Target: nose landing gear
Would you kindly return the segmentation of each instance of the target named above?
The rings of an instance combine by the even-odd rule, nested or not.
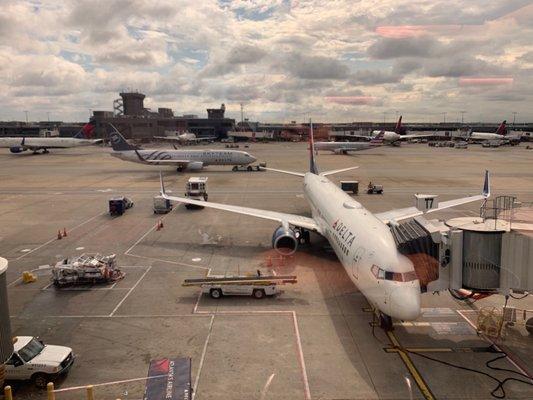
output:
[[[393,324],[391,316],[388,315],[380,312],[379,314],[379,318],[380,326],[383,330],[387,331],[391,331],[395,328],[393,328]]]

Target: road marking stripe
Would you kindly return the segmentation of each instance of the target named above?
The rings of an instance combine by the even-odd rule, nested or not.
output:
[[[425,399],[430,400],[435,400],[435,397],[419,372],[411,359],[406,352],[402,350],[399,342],[391,331],[387,331],[386,333],[389,339],[394,346],[398,348],[398,354],[414,379],[421,392]]]
[[[137,281],[134,286],[130,289],[122,299],[113,310],[110,314],[109,316],[112,317],[118,309],[128,297],[131,293],[138,285],[141,281],[151,269],[153,267],[149,266],[143,274]]]

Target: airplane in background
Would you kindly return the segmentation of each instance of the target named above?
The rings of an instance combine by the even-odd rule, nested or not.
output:
[[[197,144],[204,141],[213,141],[217,139],[217,136],[203,137],[199,137],[192,133],[189,132],[179,133],[177,131],[175,135],[163,136],[154,136],[154,139],[173,142],[177,142],[183,145],[188,144]]]
[[[490,196],[489,175],[486,170],[483,190],[480,195],[442,202],[437,207],[424,212],[414,207],[403,208],[375,214],[367,210],[328,179],[329,175],[358,168],[352,167],[329,171],[319,172],[314,157],[313,129],[311,124],[309,140],[309,172],[301,173],[269,168],[263,169],[303,178],[303,191],[311,209],[312,217],[197,200],[183,197],[171,196],[166,193],[162,177],[160,173],[160,195],[171,201],[221,210],[274,221],[280,224],[275,230],[272,237],[272,247],[280,253],[287,255],[293,254],[302,240],[308,243],[311,231],[318,233],[328,240],[351,280],[364,295],[380,316],[382,326],[390,330],[392,326],[392,317],[404,320],[414,320],[421,314],[420,283],[412,262],[399,252],[388,224],[397,224],[399,221],[463,204],[486,199]]]
[[[111,155],[123,160],[151,165],[167,165],[176,167],[178,172],[186,170],[199,170],[208,165],[224,165],[243,166],[248,165],[256,161],[256,158],[244,151],[220,149],[222,150],[171,150],[149,149],[142,149],[127,142],[117,129],[110,124],[113,130],[109,136],[113,151]],[[251,165],[247,167],[251,170]]]
[[[504,120],[497,129],[495,133],[479,132],[470,131],[468,135],[468,140],[471,141],[499,140],[508,139],[506,136],[507,134],[506,120]]]
[[[364,150],[375,147],[376,145],[387,144],[397,145],[402,140],[416,139],[434,137],[434,133],[408,134],[400,134],[403,130],[402,123],[402,116],[400,116],[397,123],[394,131],[378,130],[373,130],[370,136],[360,135],[349,135],[352,137],[362,139],[370,142],[370,145],[367,143],[343,141],[341,142],[317,142],[316,150],[329,150],[333,151],[337,154],[346,154],[347,151],[353,151]]]
[[[369,141],[371,142],[352,142],[348,141],[338,142],[316,142],[314,148],[315,146],[315,151],[331,151],[336,154],[346,154],[353,151],[359,151],[371,149],[383,145],[383,139],[385,133],[381,132]]]
[[[0,137],[0,148],[9,148],[11,153],[21,153],[29,150],[33,151],[33,154],[37,154],[40,149],[43,154],[49,153],[49,149],[55,149],[76,147],[92,145],[102,143],[102,139],[91,139],[95,126],[89,123],[84,125],[80,131],[73,137]]]
[[[434,137],[433,133],[429,134],[402,134],[403,129],[402,124],[402,116],[400,116],[398,120],[394,131],[376,130],[372,131],[372,138],[379,134],[383,132],[383,141],[388,144],[396,143],[402,140],[417,139],[421,138]]]

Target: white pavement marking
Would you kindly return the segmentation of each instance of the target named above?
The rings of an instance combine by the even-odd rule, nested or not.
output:
[[[149,260],[156,261],[173,264],[183,266],[190,268],[207,270],[210,268],[203,266],[193,265],[185,263],[174,261],[167,260],[151,257],[143,256],[135,254],[128,253],[128,254],[124,253],[125,255],[138,258]]]
[[[301,341],[298,324],[296,313],[292,311],[294,326],[296,337],[299,356],[300,365],[302,370],[302,377],[304,385],[305,395],[305,399],[310,400],[311,398],[310,390],[306,368],[305,361],[302,348]]]
[[[211,318],[207,335],[202,352],[201,358],[199,364],[198,370],[193,387],[193,393],[192,398],[194,399],[197,392],[197,389],[198,385],[206,354],[208,345],[212,331],[215,315],[211,315]]]
[[[272,381],[275,376],[275,373],[274,373],[270,375],[270,376],[267,380],[261,392],[260,399],[260,400],[264,400],[269,387]]]
[[[530,379],[533,379],[529,374],[529,373],[522,368],[509,356],[507,352],[505,352],[494,342],[485,336],[483,335],[478,335],[483,339],[488,342],[492,344],[496,350],[501,352],[506,355],[507,360],[519,371],[526,376],[530,376]],[[462,313],[470,312],[474,313],[479,311],[475,310],[457,310],[457,312],[477,333],[477,327]]]
[[[114,314],[123,303],[128,297],[131,293],[138,285],[141,281],[151,269],[153,267],[149,266],[143,274],[137,281],[133,287],[131,288],[113,310],[109,315],[110,317],[114,315]]]
[[[15,261],[19,260],[28,255],[40,249],[53,242],[57,240],[57,238],[54,238],[27,252],[15,259],[14,258]],[[94,219],[106,213],[105,212],[101,213],[100,213],[69,229],[69,231],[72,231],[88,223]]]

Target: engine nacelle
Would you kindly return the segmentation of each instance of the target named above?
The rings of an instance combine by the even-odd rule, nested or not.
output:
[[[10,147],[10,149],[9,149],[11,153],[20,153],[26,151],[26,149],[20,146],[12,146],[14,147]]]
[[[272,237],[272,245],[275,250],[279,253],[283,255],[290,255],[296,252],[298,245],[298,239],[294,230],[281,226],[277,228]]]
[[[203,167],[203,162],[198,161],[194,161],[187,164],[187,168],[186,169],[190,171],[201,170]]]

